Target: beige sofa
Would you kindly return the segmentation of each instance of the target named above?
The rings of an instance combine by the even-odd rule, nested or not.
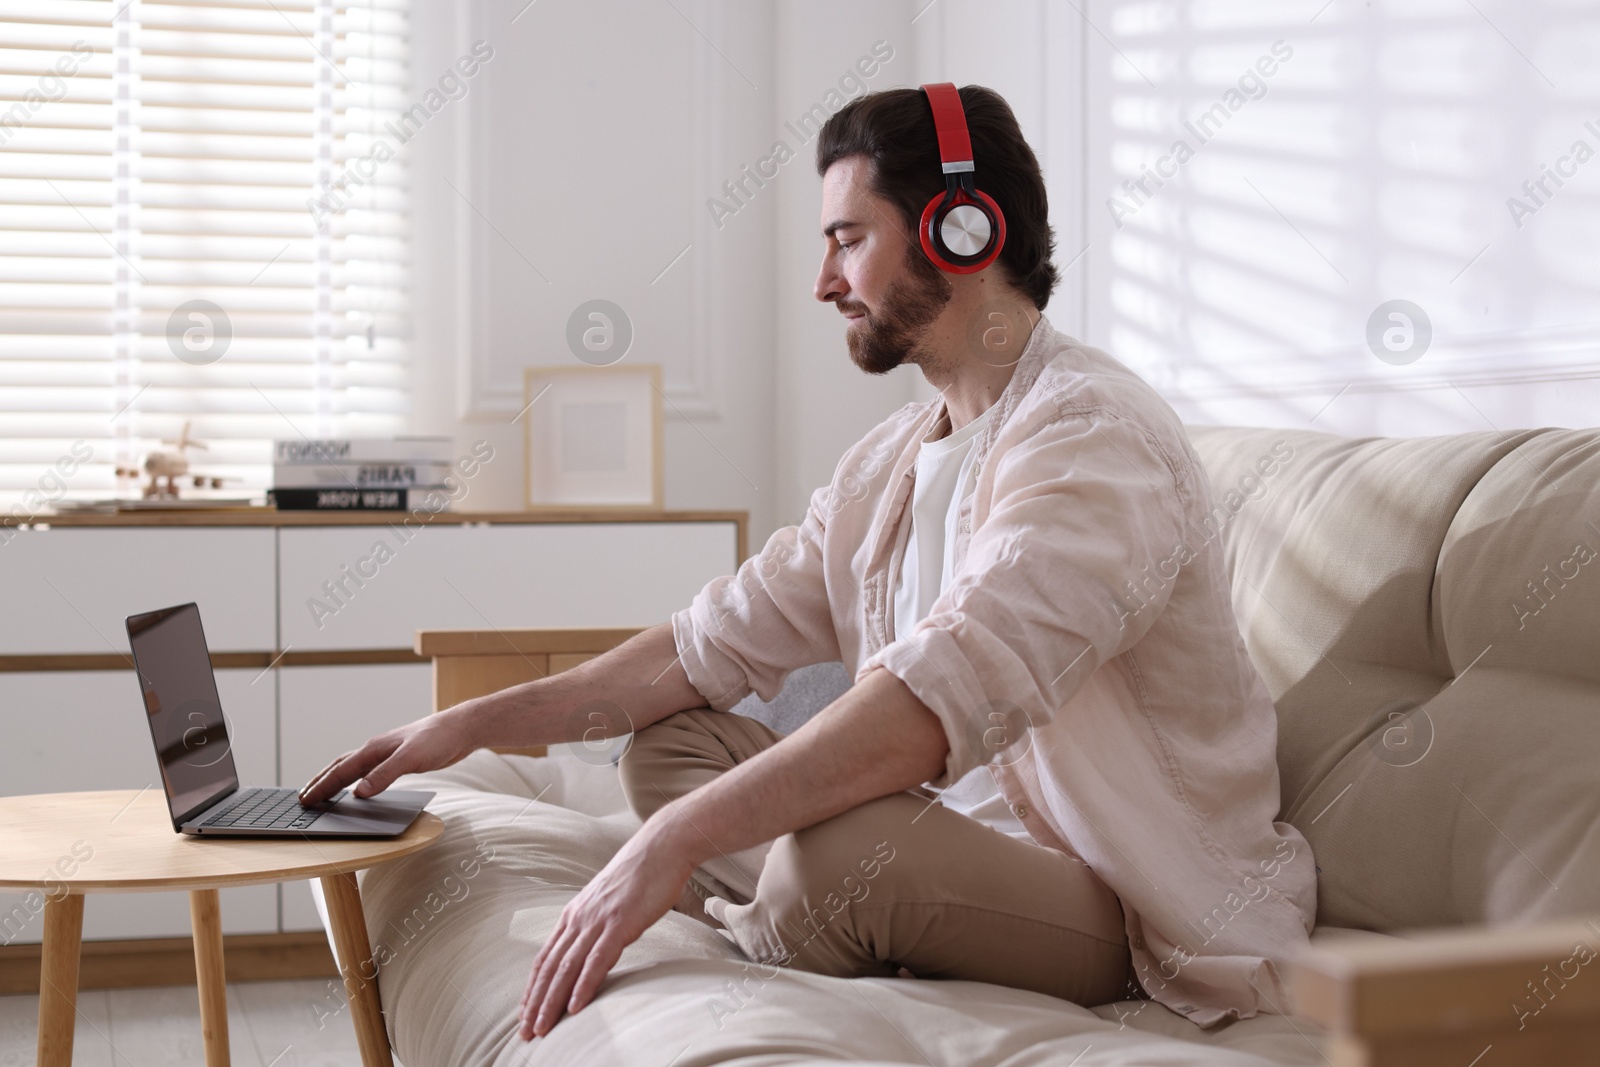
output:
[[[753,966],[716,931],[669,913],[630,948],[597,1001],[530,1048],[513,1038],[513,1014],[534,953],[566,902],[635,828],[607,758],[581,751],[542,758],[481,751],[449,769],[407,781],[434,789],[449,832],[437,848],[368,873],[362,881],[386,1014],[397,1057],[405,1064],[793,1064],[843,1060],[956,1067],[1030,1064],[1447,1065],[1600,1063],[1600,785],[1600,431],[1538,430],[1414,439],[1346,439],[1298,430],[1191,428],[1220,510],[1208,537],[1230,562],[1238,622],[1279,709],[1283,817],[1305,832],[1319,865],[1319,923],[1312,952],[1296,964],[1287,1011],[1202,1030],[1156,1003],[1138,1000],[1089,1008],[989,984],[898,979],[841,980]],[[422,633],[418,650],[434,657],[438,705],[570,665],[623,641],[633,630]],[[814,671],[791,675],[791,687],[826,701],[827,678]],[[794,708],[750,707],[751,714],[796,718]]]

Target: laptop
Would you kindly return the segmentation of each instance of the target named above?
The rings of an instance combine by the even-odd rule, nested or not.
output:
[[[127,617],[126,624],[142,698],[175,831],[190,835],[309,837],[388,837],[403,833],[435,794],[430,791],[388,790],[376,797],[361,799],[342,791],[318,807],[301,806],[296,788],[260,787],[241,789],[197,605],[190,603]]]

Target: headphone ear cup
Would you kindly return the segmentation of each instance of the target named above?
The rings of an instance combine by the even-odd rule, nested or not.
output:
[[[941,245],[955,254],[964,257],[977,256],[989,246],[995,229],[992,219],[981,207],[971,204],[959,204],[948,209],[935,220]]]
[[[926,205],[919,220],[918,233],[920,244],[927,258],[942,270],[950,270],[948,262],[935,244],[931,235],[934,231],[933,217],[945,195],[941,193],[933,197]]]
[[[1004,216],[992,198],[980,190],[973,190],[975,198],[962,197],[958,202],[941,209],[948,199],[948,194],[935,195],[925,207],[919,225],[919,242],[928,258],[940,269],[949,273],[974,273],[990,265],[1003,249],[1006,231]]]

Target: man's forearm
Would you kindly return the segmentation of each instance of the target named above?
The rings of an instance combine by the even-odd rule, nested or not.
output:
[[[789,737],[659,811],[644,828],[672,848],[687,854],[695,866],[716,855],[736,853],[829,818],[875,798],[914,787],[940,775],[950,750],[941,722],[897,677],[883,669],[873,671]]]
[[[645,727],[683,709],[705,706],[705,699],[690,683],[678,656],[670,622],[643,631],[616,648],[563,672],[464,702],[447,713],[464,715],[481,745],[526,747],[577,741],[586,737],[615,736]]]

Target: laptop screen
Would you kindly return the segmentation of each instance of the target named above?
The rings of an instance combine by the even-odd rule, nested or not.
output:
[[[127,618],[127,627],[142,697],[175,827],[238,787],[236,770],[197,605],[191,603]]]

